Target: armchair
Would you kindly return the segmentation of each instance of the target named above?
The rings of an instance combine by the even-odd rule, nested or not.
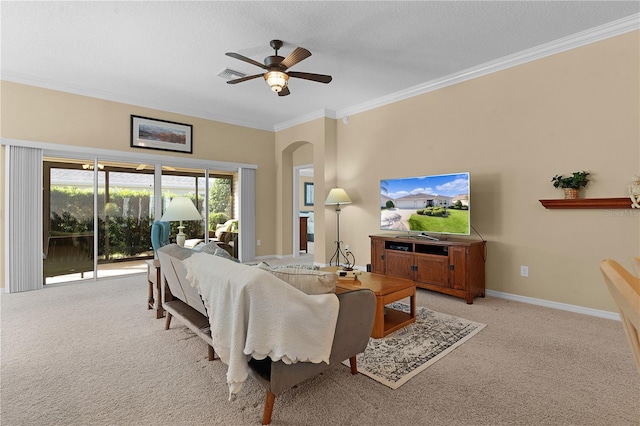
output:
[[[215,233],[215,237],[219,240],[221,239],[222,233],[227,232],[237,232],[238,228],[238,220],[236,219],[229,219],[231,220],[227,220],[224,224],[217,224],[216,226]]]
[[[157,221],[152,224],[151,231],[151,241],[154,252],[154,257],[157,258],[157,249],[169,243],[170,229],[170,223],[165,221]]]
[[[632,275],[619,264],[615,261],[610,259],[605,259],[600,263],[600,267],[610,294],[618,307],[622,324],[633,353],[638,371],[640,374],[640,278]]]

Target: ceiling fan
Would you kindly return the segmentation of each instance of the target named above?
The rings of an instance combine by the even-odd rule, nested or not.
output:
[[[266,57],[263,64],[245,56],[232,52],[227,52],[226,55],[257,66],[267,71],[264,73],[247,76],[232,80],[226,82],[229,84],[235,84],[260,77],[263,77],[272,90],[280,96],[286,96],[290,94],[288,86],[288,79],[291,77],[304,79],[327,84],[333,79],[330,75],[326,75],[302,72],[290,71],[286,72],[291,67],[312,55],[306,48],[298,47],[290,54],[285,58],[278,55],[278,51],[283,45],[282,40],[271,40],[270,45],[275,51],[274,55]]]

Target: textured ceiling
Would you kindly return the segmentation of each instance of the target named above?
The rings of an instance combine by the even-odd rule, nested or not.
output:
[[[567,1],[345,2],[209,2],[2,2],[0,6],[1,22],[1,79],[270,130],[296,119],[320,113],[332,116],[444,77],[634,15],[637,21],[640,3],[635,1]],[[260,78],[231,86],[217,74],[227,67],[250,75],[260,73],[259,68],[226,56],[225,52],[237,52],[260,62],[273,52],[268,42],[276,37],[286,43],[279,53],[284,57],[299,45],[313,52],[311,57],[294,66],[291,70],[333,75],[333,81],[328,85],[297,79],[290,79],[291,96],[277,97]]]

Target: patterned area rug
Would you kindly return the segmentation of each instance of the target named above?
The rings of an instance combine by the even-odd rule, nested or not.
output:
[[[416,322],[381,339],[375,339],[371,338],[365,351],[357,356],[358,371],[363,374],[391,388],[396,389],[437,361],[449,353],[483,329],[487,325],[433,311],[423,307],[416,307]],[[409,313],[409,306],[403,303],[396,302],[387,306]],[[348,366],[350,361],[346,360],[344,364]]]

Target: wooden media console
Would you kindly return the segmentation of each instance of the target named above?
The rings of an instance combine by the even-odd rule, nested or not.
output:
[[[371,272],[388,276],[412,280],[418,287],[446,294],[465,299],[468,304],[472,304],[475,297],[485,297],[485,241],[477,241],[457,239],[450,239],[434,241],[422,237],[386,235],[371,235]]]

